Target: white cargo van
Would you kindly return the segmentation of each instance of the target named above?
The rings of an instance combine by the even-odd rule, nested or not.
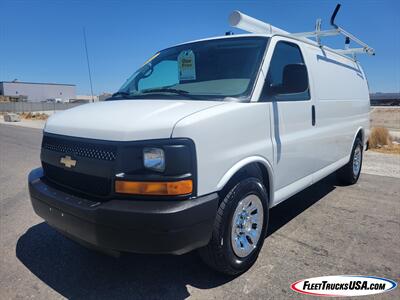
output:
[[[44,130],[41,153],[42,167],[29,173],[29,188],[34,211],[52,226],[72,239],[108,251],[182,254],[197,248],[205,262],[217,270],[229,274],[238,274],[248,269],[255,261],[264,242],[269,218],[269,209],[335,171],[342,182],[352,185],[358,181],[369,128],[369,95],[366,77],[358,62],[340,53],[373,52],[372,48],[333,50],[318,44],[319,37],[345,32],[340,27],[322,32],[319,27],[314,32],[290,34],[235,11],[231,18],[231,24],[256,33],[237,35],[230,35],[181,44],[158,52],[127,80],[120,90],[105,102],[83,105],[54,115],[48,120]],[[310,36],[317,37],[317,42],[309,40]]]

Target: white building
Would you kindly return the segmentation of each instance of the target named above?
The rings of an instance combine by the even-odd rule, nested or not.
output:
[[[25,99],[31,102],[53,101],[60,102],[69,102],[70,99],[76,99],[76,85],[70,84],[46,83],[21,82],[17,81],[0,81],[0,95],[9,96],[9,97]]]

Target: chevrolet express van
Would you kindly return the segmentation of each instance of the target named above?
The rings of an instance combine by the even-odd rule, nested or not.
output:
[[[42,166],[29,174],[29,190],[34,211],[61,233],[77,241],[106,251],[181,254],[197,249],[206,263],[218,271],[228,274],[241,274],[254,263],[264,243],[271,208],[335,171],[340,181],[346,184],[355,184],[359,177],[369,129],[369,93],[365,74],[357,61],[338,52],[298,35],[288,34],[271,27],[270,32],[222,36],[180,44],[156,53],[125,82],[119,91],[106,101],[79,106],[51,116],[44,127],[41,154]]]

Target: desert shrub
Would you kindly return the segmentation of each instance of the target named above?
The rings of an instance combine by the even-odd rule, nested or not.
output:
[[[34,112],[24,112],[20,114],[21,118],[31,120],[47,120],[48,116],[48,115],[44,113]]]
[[[371,130],[369,140],[369,147],[372,148],[377,148],[381,147],[385,145],[390,145],[392,144],[392,140],[389,133],[388,129],[383,127],[373,127]]]

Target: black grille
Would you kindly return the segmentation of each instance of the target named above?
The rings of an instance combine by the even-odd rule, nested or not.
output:
[[[68,141],[57,138],[50,137],[48,136],[44,136],[42,146],[45,149],[53,151],[60,153],[63,153],[81,157],[90,158],[101,160],[110,161],[114,161],[116,158],[116,150],[111,147],[89,144],[82,142]]]
[[[45,134],[43,137],[41,159],[45,177],[51,182],[67,189],[95,196],[103,197],[111,195],[112,177],[113,171],[117,158],[117,146],[107,141],[96,140]],[[72,157],[76,161],[76,165],[71,168],[67,168],[60,163],[61,159],[67,155]]]
[[[89,175],[84,174],[71,171],[42,162],[44,173],[46,178],[52,182],[59,185],[89,194],[101,196],[106,196],[110,194],[111,190],[111,179]]]

